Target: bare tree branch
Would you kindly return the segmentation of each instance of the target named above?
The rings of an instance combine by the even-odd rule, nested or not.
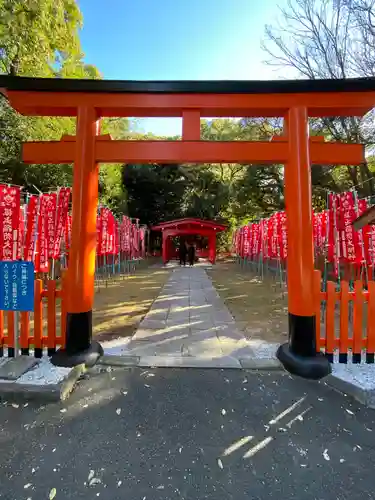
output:
[[[341,79],[356,76],[375,76],[375,0],[288,0],[287,7],[280,10],[280,17],[277,24],[265,26],[265,37],[262,47],[271,59],[266,62],[284,69],[289,68],[297,78],[318,79],[322,78]],[[323,134],[329,139],[337,141],[363,143],[371,150],[375,142],[375,114],[371,113],[363,119],[334,117],[311,120],[311,126],[315,132]],[[373,182],[368,182],[372,175],[368,167],[364,165],[355,169],[349,166],[346,170],[347,180],[351,185],[367,183],[357,188],[365,194],[374,194]]]

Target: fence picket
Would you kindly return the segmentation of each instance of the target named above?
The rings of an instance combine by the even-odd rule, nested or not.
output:
[[[51,356],[55,352],[56,348],[56,282],[53,280],[49,280],[47,286],[47,315],[48,319],[47,328],[47,333],[48,337],[47,339],[48,355]]]
[[[362,281],[357,280],[355,281],[354,290],[353,313],[353,363],[360,363],[361,361],[362,342],[363,332],[363,302],[364,298],[363,293],[363,286]]]
[[[30,316],[28,312],[21,312],[20,315],[20,344],[21,354],[26,355],[30,354],[29,353],[29,346],[30,326],[29,324],[30,320]]]
[[[0,311],[0,356],[3,356],[4,336],[4,312],[2,311]]]
[[[340,326],[339,349],[339,363],[347,363],[349,342],[349,302],[350,298],[349,291],[349,283],[345,281],[341,281],[340,306]]]
[[[66,271],[65,271],[62,276],[62,280],[61,301],[61,323],[60,321],[61,329],[61,346],[65,348],[66,336],[66,326],[67,306],[66,302],[67,298],[67,275]]]
[[[14,357],[15,355],[15,348],[14,350],[15,344],[15,315],[13,311],[8,311],[7,314],[7,334],[8,356],[10,357]]]
[[[326,347],[325,351],[326,355],[330,362],[333,362],[333,355],[335,344],[335,301],[336,297],[335,290],[335,284],[329,280],[327,283],[327,291],[326,314]]]
[[[42,325],[43,317],[43,305],[42,298],[43,288],[43,284],[42,280],[36,280],[35,283],[34,308],[34,349],[35,357],[39,358],[42,357],[43,343],[43,323]]]
[[[316,317],[316,351],[319,352],[323,346],[321,340],[321,273],[319,270],[315,270],[314,275],[314,284],[313,282],[314,290],[314,302],[315,308],[314,306]]]
[[[374,363],[375,343],[375,281],[368,281],[368,295],[367,318],[367,335],[366,358],[366,363]]]

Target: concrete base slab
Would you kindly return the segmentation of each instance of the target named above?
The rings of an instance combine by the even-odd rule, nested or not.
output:
[[[30,371],[24,374],[16,380],[12,381],[0,381],[0,400],[14,401],[19,400],[23,401],[28,400],[35,400],[43,402],[53,402],[66,400],[72,392],[77,382],[86,371],[85,365],[80,365],[70,369],[59,369],[59,377],[48,359],[38,360],[38,366]],[[68,370],[63,377],[61,376],[62,370]]]
[[[239,361],[243,369],[260,370],[267,370],[265,371],[274,370],[283,370],[281,363],[277,359],[273,358],[256,359],[248,357],[250,358],[240,358]]]
[[[100,358],[98,364],[106,366],[117,366],[121,367],[132,366],[138,366],[139,364],[140,359],[138,356],[118,355],[105,355]]]
[[[241,369],[242,367],[237,359],[230,357],[206,358],[202,357],[198,358],[194,357],[183,357],[161,356],[141,356],[139,366],[144,367],[159,367],[182,368],[226,368]]]
[[[30,356],[20,356],[13,358],[8,358],[5,362],[1,364],[0,369],[0,379],[9,380],[16,380],[36,365],[39,361],[35,358]]]

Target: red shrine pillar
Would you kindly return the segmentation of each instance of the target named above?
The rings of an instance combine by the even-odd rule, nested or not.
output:
[[[216,260],[216,233],[213,233],[209,235],[208,240],[208,251],[209,261],[213,264],[215,264]]]
[[[290,109],[285,122],[285,130],[289,144],[288,162],[285,166],[285,186],[284,190],[287,218],[288,240],[287,273],[288,287],[289,343],[280,346],[277,355],[287,370],[304,378],[319,379],[329,374],[331,370],[330,364],[327,359],[316,352],[316,321],[321,319],[316,317],[313,285],[314,277],[314,259],[312,209],[311,171],[309,151],[309,138],[307,109],[303,107],[296,107]]]
[[[92,312],[94,296],[95,255],[96,251],[96,223],[98,196],[99,167],[95,160],[95,138],[99,131],[99,123],[95,109],[88,106],[78,107],[77,122],[76,147],[73,174],[72,237],[67,275],[67,292],[66,347],[56,352],[52,357],[51,362],[56,365],[69,367],[84,363],[89,366],[93,365],[103,353],[102,347],[96,342],[92,342]]]

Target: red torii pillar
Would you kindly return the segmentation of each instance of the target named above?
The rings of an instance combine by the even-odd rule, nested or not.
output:
[[[95,364],[98,358],[104,353],[100,344],[92,340],[92,314],[94,295],[95,256],[96,252],[96,225],[98,194],[99,168],[95,156],[95,149],[96,137],[99,132],[99,121],[95,108],[88,106],[79,106],[77,114],[77,129],[75,154],[73,174],[73,185],[72,194],[73,198],[72,237],[67,275],[67,282],[68,286],[67,295],[66,348],[58,350],[52,357],[51,362],[59,366],[73,366],[84,363],[89,366]]]
[[[314,260],[312,206],[311,167],[309,147],[308,116],[306,107],[291,108],[284,120],[284,134],[288,137],[289,149],[288,161],[285,166],[285,201],[287,217],[288,237],[288,254],[287,258],[288,278],[289,343],[280,346],[277,355],[280,360],[291,373],[318,379],[327,374],[328,364],[326,357],[316,354],[316,321],[321,319],[316,317],[313,288],[314,276]]]

